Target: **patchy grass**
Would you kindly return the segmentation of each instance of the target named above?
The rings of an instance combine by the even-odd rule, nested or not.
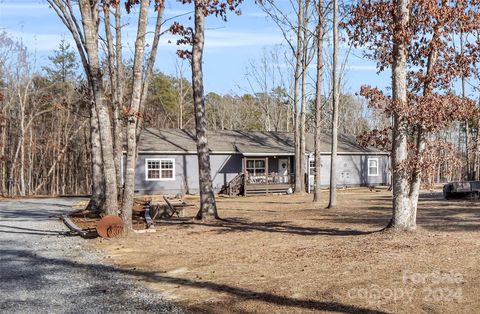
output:
[[[326,199],[318,208],[312,205],[310,195],[272,196],[218,198],[219,213],[223,220],[211,223],[198,223],[191,219],[195,214],[195,208],[188,208],[185,218],[165,220],[157,224],[157,233],[112,240],[98,239],[90,243],[103,251],[108,262],[130,271],[141,283],[158,290],[191,312],[218,313],[261,313],[340,312],[344,313],[419,312],[431,313],[458,312],[471,312],[480,307],[480,253],[480,203],[467,200],[444,201],[439,193],[422,195],[418,215],[418,230],[414,233],[397,234],[390,232],[378,232],[388,223],[391,213],[391,195],[388,191],[374,192],[360,189],[340,192],[338,208],[326,210]]]

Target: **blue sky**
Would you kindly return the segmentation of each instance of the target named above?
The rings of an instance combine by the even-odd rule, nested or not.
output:
[[[251,61],[260,59],[263,51],[273,49],[284,42],[281,32],[252,1],[247,0],[241,7],[242,15],[238,16],[232,13],[226,23],[214,17],[207,18],[207,26],[204,58],[205,86],[206,92],[213,91],[222,94],[231,92],[240,93],[251,90],[245,76]],[[37,69],[48,63],[47,56],[52,54],[62,37],[71,42],[69,33],[53,11],[44,0],[0,0],[0,30],[5,30],[17,39],[21,38],[35,56]],[[353,50],[349,55],[344,87],[346,91],[356,93],[361,85],[368,84],[385,88],[389,83],[389,72],[377,75],[374,63],[362,59],[360,51]],[[175,38],[167,34],[162,40],[156,65],[157,69],[168,74],[174,74],[177,57],[175,53],[177,48],[174,43]],[[166,0],[165,18],[171,18],[181,14],[188,14],[193,9],[188,6],[179,4],[172,0]],[[134,12],[131,16],[125,16],[125,41],[127,52],[134,46],[135,25]],[[179,19],[185,23],[189,23],[188,15]],[[346,51],[344,47],[341,52],[344,56]],[[153,13],[150,25],[154,23]],[[286,4],[287,0],[280,0]]]

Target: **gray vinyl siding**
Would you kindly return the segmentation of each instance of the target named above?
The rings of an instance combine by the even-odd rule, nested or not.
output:
[[[388,172],[389,166],[389,157],[385,155],[337,155],[337,186],[340,187],[366,186],[373,185],[385,185],[389,184]],[[322,166],[321,171],[321,181],[322,187],[328,187],[330,180],[330,161],[331,159],[329,155],[321,155],[321,162]],[[368,176],[368,158],[378,158],[378,176]]]
[[[135,180],[135,192],[138,194],[166,194],[170,195],[183,194],[198,194],[198,169],[197,156],[194,154],[179,154],[175,155],[163,154],[139,154],[137,161],[136,175]],[[385,155],[339,155],[337,163],[337,183],[339,187],[348,186],[384,185],[389,183],[388,170],[389,157]],[[234,178],[237,174],[242,172],[242,160],[243,156],[239,154],[210,154],[212,177],[212,181],[215,192],[219,192],[224,185]],[[175,180],[150,181],[146,180],[145,167],[145,163],[146,159],[174,159],[175,165]],[[330,156],[326,155],[322,155],[322,166],[321,177],[322,187],[326,187],[329,185],[330,173]],[[278,159],[290,158],[290,170],[293,174],[294,166],[294,161],[293,157],[287,157],[280,156],[276,157],[269,157],[269,172],[278,172]],[[379,164],[379,176],[368,176],[368,158],[378,158]],[[247,157],[253,158],[264,159],[261,157]]]
[[[199,184],[197,156],[192,154],[175,155],[142,154],[138,156],[135,180],[135,192],[139,194],[197,194],[199,191],[198,186]],[[240,172],[242,172],[242,159],[241,155],[214,155],[210,155],[213,189],[217,192]],[[145,165],[146,159],[174,159],[175,163],[175,180],[148,181],[145,174],[146,170]]]

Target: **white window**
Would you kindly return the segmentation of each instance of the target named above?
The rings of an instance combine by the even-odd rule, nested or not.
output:
[[[250,159],[246,161],[246,170],[250,175],[255,176],[261,175],[265,175],[265,160],[263,159]]]
[[[174,159],[146,159],[145,171],[146,173],[146,180],[149,181],[171,180],[175,180],[175,166]]]
[[[378,176],[379,174],[379,159],[377,158],[368,158],[368,176]]]

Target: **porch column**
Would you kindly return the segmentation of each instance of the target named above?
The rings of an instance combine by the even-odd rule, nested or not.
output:
[[[266,180],[266,184],[268,184],[269,169],[268,158],[269,157],[265,157],[265,168]]]
[[[265,157],[265,167],[266,183],[267,187],[266,188],[266,192],[268,195],[268,182],[269,172],[268,157]]]
[[[243,176],[243,180],[244,196],[248,195],[247,194],[247,177],[246,162],[246,158],[244,155],[242,159]]]

